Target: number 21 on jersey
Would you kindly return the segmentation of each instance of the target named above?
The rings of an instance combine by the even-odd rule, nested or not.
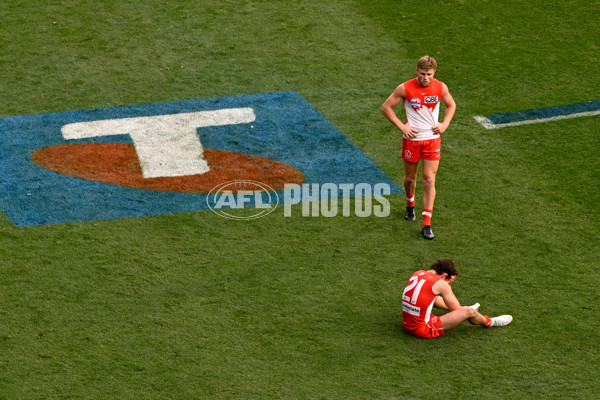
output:
[[[418,276],[414,276],[410,278],[410,279],[408,284],[403,293],[402,300],[411,304],[416,305],[418,297],[422,288],[422,287],[426,280],[424,279],[419,280]],[[412,291],[412,296],[411,294]]]

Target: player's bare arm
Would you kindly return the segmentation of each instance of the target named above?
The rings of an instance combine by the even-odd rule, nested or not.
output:
[[[439,295],[442,301],[438,303],[442,308],[451,311],[457,310],[461,307],[459,302],[452,290],[450,285],[456,278],[456,276],[453,276],[450,281],[443,279],[436,282],[432,287],[433,293]]]
[[[434,133],[439,134],[443,133],[448,127],[455,113],[456,109],[456,104],[448,89],[447,85],[444,84],[443,87],[442,97],[442,101],[446,107],[444,119],[442,122],[437,124],[433,129]]]
[[[382,105],[381,110],[385,117],[393,124],[408,138],[413,138],[417,136],[419,132],[415,129],[411,128],[409,123],[404,124],[397,116],[393,109],[404,100],[405,94],[405,89],[403,84],[400,84]]]
[[[479,303],[469,306],[461,306],[453,291],[451,286],[458,276],[454,263],[449,259],[442,258],[436,261],[427,272],[420,270],[412,275],[402,295],[403,307],[402,313],[403,317],[403,327],[408,333],[421,338],[432,338],[443,335],[445,331],[456,327],[465,321],[475,325],[482,325],[486,327],[496,327],[508,325],[512,320],[512,315],[503,315],[492,318],[479,313]],[[438,317],[431,312],[432,306],[449,311]]]
[[[439,309],[450,311],[450,309],[441,296],[437,296],[435,300],[434,307],[435,307]],[[449,279],[444,279],[443,281],[447,282],[449,286],[450,285],[456,280],[457,276],[453,276]]]

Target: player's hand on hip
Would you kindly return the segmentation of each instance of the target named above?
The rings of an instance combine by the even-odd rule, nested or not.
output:
[[[432,128],[433,132],[439,135],[440,134],[444,132],[447,128],[448,126],[442,123],[438,123],[437,125]]]
[[[416,129],[413,129],[410,125],[409,123],[406,123],[403,128],[401,128],[402,133],[408,138],[416,138],[419,133],[420,132]]]

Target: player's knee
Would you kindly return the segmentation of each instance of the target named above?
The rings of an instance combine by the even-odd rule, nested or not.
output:
[[[466,319],[469,319],[477,315],[477,311],[474,309],[470,307],[462,307],[463,312],[465,313]]]
[[[435,177],[428,177],[430,178],[424,177],[423,180],[423,185],[425,189],[426,190],[430,190],[435,188]]]

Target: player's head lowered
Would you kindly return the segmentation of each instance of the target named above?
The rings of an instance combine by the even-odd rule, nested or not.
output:
[[[418,60],[417,67],[417,69],[426,70],[431,70],[429,69],[437,70],[437,64],[436,60],[432,57],[431,57],[427,55],[422,57]]]
[[[453,261],[447,258],[441,258],[436,261],[430,268],[435,271],[437,275],[441,275],[445,273],[447,274],[446,278],[447,280],[454,276],[458,276],[458,272],[455,265]]]

